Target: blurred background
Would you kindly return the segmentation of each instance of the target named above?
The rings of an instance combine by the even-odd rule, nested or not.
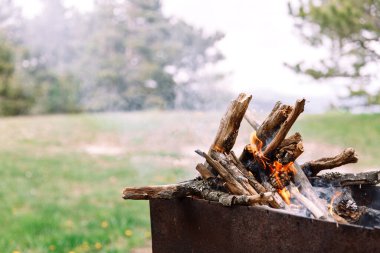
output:
[[[207,150],[213,139],[221,117],[229,102],[240,92],[252,94],[251,108],[259,122],[267,115],[277,100],[294,105],[296,98],[307,98],[306,111],[293,129],[303,135],[305,151],[300,162],[336,154],[346,147],[353,146],[359,154],[359,163],[339,169],[345,171],[356,172],[375,169],[380,163],[378,159],[380,134],[380,40],[380,0],[267,1],[85,0],[0,0],[0,172],[0,224],[0,252],[22,253],[27,252],[150,252],[150,228],[148,203],[144,201],[121,201],[121,191],[124,186],[172,183],[195,177],[195,163],[202,161],[193,153],[196,148]],[[250,127],[244,122],[234,151],[238,154],[249,140]]]

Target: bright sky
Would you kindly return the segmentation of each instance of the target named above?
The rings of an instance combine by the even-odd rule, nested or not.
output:
[[[219,47],[227,58],[219,67],[233,73],[226,81],[235,92],[245,91],[261,97],[269,97],[274,100],[281,100],[292,103],[295,97],[306,97],[309,101],[308,107],[314,112],[326,106],[336,97],[337,92],[343,90],[339,87],[314,82],[309,78],[297,75],[283,65],[284,62],[294,63],[303,60],[309,61],[315,59],[324,54],[324,50],[317,50],[303,44],[294,27],[292,18],[287,13],[287,1],[279,0],[252,1],[240,0],[228,1],[206,0],[193,0],[189,1],[173,0],[163,0],[164,11],[167,15],[179,17],[191,24],[211,32],[217,30],[224,32],[227,36],[220,42]],[[17,0],[24,8],[25,15],[33,17],[41,8],[37,0],[31,0],[25,1]],[[90,10],[93,0],[66,0],[65,3],[69,6],[74,6],[83,11]]]

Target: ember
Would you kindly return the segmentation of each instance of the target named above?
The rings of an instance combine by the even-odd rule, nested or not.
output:
[[[296,160],[304,151],[300,132],[287,136],[288,132],[304,109],[305,99],[298,100],[294,106],[282,105],[279,101],[261,125],[254,121],[247,111],[251,96],[242,93],[233,101],[222,119],[215,139],[207,153],[199,150],[195,151],[206,161],[197,165],[196,170],[201,174],[198,178],[177,184],[158,186],[136,187],[128,187],[123,190],[123,199],[165,199],[182,198],[190,196],[220,203],[226,206],[237,205],[246,205],[263,206],[267,208],[283,209],[289,213],[306,215],[307,217],[345,223],[363,224],[361,217],[366,217],[366,225],[380,226],[380,212],[376,210],[362,206],[357,206],[349,191],[345,187],[362,184],[375,185],[380,181],[380,172],[361,173],[357,175],[347,174],[334,174],[330,176],[318,176],[319,171],[330,169],[349,163],[357,162],[357,157],[354,149],[348,148],[337,156],[324,158],[298,165]],[[243,117],[256,129],[250,136],[250,143],[246,145],[239,158],[232,152]],[[345,198],[338,198],[343,190]],[[325,193],[321,194],[320,188],[325,189]]]

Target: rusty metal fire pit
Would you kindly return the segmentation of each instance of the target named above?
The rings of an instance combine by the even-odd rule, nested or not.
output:
[[[367,228],[354,225],[339,225],[335,223],[312,219],[288,214],[278,210],[243,206],[225,207],[219,204],[198,199],[187,198],[178,200],[150,200],[150,206],[153,248],[154,253],[214,252],[309,252],[380,252],[380,229]],[[375,201],[379,202],[380,192],[378,187],[364,191],[371,196],[371,200],[366,200],[369,206]],[[365,197],[361,196],[363,202]]]

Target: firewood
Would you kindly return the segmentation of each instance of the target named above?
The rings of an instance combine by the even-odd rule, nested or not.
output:
[[[207,168],[204,164],[197,164],[196,169],[200,174],[202,178],[206,180],[210,178],[214,177],[213,173],[208,169]]]
[[[165,199],[182,198],[194,194],[194,189],[197,189],[198,187],[206,185],[208,183],[198,180],[190,180],[190,181],[182,183],[166,185],[156,186],[132,187],[127,187],[123,189],[122,193],[122,197],[125,199],[141,200],[156,199]]]
[[[293,135],[285,139],[284,140],[277,149],[275,153],[276,153],[276,159],[282,164],[288,164],[289,162],[293,162],[302,154],[304,150],[302,142],[302,138],[300,134],[298,132]]]
[[[367,172],[355,174],[347,173],[349,174],[344,174],[336,172],[328,173],[324,174],[320,176],[312,177],[309,178],[313,186],[322,187],[330,186],[339,187],[355,185],[375,185],[380,183],[380,171],[370,171],[372,172]]]
[[[243,118],[248,107],[250,101],[252,97],[251,95],[249,96],[243,93],[241,93],[236,99],[232,101],[225,114],[221,120],[219,128],[214,141],[209,150],[214,150],[221,153],[228,153],[233,147],[235,143],[237,137],[241,122]]]
[[[293,166],[296,172],[294,176],[294,181],[295,185],[299,187],[302,194],[311,201],[321,210],[323,214],[323,218],[331,221],[334,220],[330,216],[328,212],[328,210],[326,206],[318,196],[310,182],[305,174],[299,165],[295,162]]]
[[[252,186],[258,193],[262,193],[266,192],[266,190],[254,177],[245,167],[238,159],[233,151],[231,151],[230,154],[237,167],[248,180],[249,182]]]
[[[292,197],[296,198],[299,202],[309,210],[316,219],[326,219],[326,217],[323,212],[323,211],[318,208],[311,200],[307,198],[299,192],[299,191],[292,183],[289,187],[289,190],[292,196]]]
[[[213,190],[206,181],[194,179],[192,180],[177,184],[156,186],[134,187],[128,187],[123,190],[123,198],[126,199],[140,200],[155,199],[165,199],[182,198],[190,196],[200,197],[206,200],[220,202],[221,204],[229,206],[234,205],[242,205],[265,204],[272,199],[272,193],[268,192],[268,193],[252,195],[249,196],[245,195],[231,195],[224,192]]]
[[[228,108],[220,122],[219,128],[215,138],[209,150],[209,154],[214,150],[218,152],[224,153],[228,153],[233,147],[236,141],[241,122],[245,114],[249,104],[252,97],[242,92],[236,99],[231,102]],[[216,177],[219,173],[213,169],[206,161],[205,163],[206,168],[212,172]]]
[[[232,176],[235,179],[252,195],[254,195],[258,194],[256,190],[250,185],[248,180],[243,174],[232,161],[231,161],[224,155],[218,152],[214,151],[211,152],[211,157],[213,158],[223,166]]]
[[[272,153],[277,149],[285,138],[290,129],[293,125],[300,114],[304,111],[305,99],[301,99],[303,100],[297,100],[297,101],[293,109],[274,137],[272,141],[267,145],[263,153],[265,157],[271,157]]]
[[[217,161],[207,154],[199,150],[194,151],[199,155],[205,158],[208,164],[214,168],[222,178],[226,181],[226,185],[228,189],[229,189],[231,194],[242,195],[248,195],[250,194],[233,176]]]
[[[347,148],[341,153],[333,157],[322,158],[314,161],[309,161],[302,165],[301,166],[306,175],[310,176],[308,177],[316,176],[320,171],[325,170],[331,169],[350,163],[356,163],[358,160],[357,154],[356,154],[354,149],[352,148]]]
[[[292,107],[287,105],[283,105],[282,106],[280,102],[277,102],[272,111],[260,126],[257,130],[256,136],[263,142],[263,146],[265,147],[268,143],[267,143],[277,132],[288,117],[290,112],[292,111]]]

